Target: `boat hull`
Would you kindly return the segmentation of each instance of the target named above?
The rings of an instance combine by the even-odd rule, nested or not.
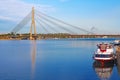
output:
[[[94,57],[94,60],[101,61],[111,61],[115,59],[113,57],[105,58],[98,57]]]
[[[100,54],[95,54],[93,58],[94,60],[101,61],[110,61],[115,60],[115,55],[113,54],[106,55]]]

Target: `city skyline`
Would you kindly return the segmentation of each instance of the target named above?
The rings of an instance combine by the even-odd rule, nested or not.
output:
[[[95,33],[119,34],[120,24],[119,22],[120,18],[120,1],[118,0],[3,0],[5,1],[0,1],[0,33],[7,33],[11,31],[31,10],[32,6],[35,6],[36,9],[47,14],[48,15],[52,16],[66,22],[71,24],[74,25],[78,26],[81,28],[85,29],[89,31],[93,29],[94,29]]]

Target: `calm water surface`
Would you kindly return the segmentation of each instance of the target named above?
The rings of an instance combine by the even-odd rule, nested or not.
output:
[[[111,42],[114,40],[82,40],[78,39],[74,40],[66,39],[63,39],[59,40],[42,40],[32,41],[26,40],[21,41],[17,40],[9,41],[0,41],[0,80],[100,80],[104,78],[105,80],[105,78],[109,80],[120,80],[120,65],[116,65],[114,64],[106,67],[94,66],[94,61],[92,58],[92,56],[96,48],[96,44],[100,42]]]

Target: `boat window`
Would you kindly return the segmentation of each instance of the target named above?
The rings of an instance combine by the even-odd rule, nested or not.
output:
[[[100,50],[104,50],[102,51],[106,50],[107,46],[107,44],[100,44]]]
[[[99,57],[103,58],[101,57],[106,58],[114,56],[112,55],[106,55],[100,54],[96,54],[95,57]]]
[[[112,45],[109,45],[110,50],[112,47]]]

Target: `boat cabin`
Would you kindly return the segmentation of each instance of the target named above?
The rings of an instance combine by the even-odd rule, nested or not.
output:
[[[110,45],[102,43],[103,44],[99,44],[98,47],[99,48],[101,52],[105,52],[107,49],[111,49],[112,47],[112,45]]]

